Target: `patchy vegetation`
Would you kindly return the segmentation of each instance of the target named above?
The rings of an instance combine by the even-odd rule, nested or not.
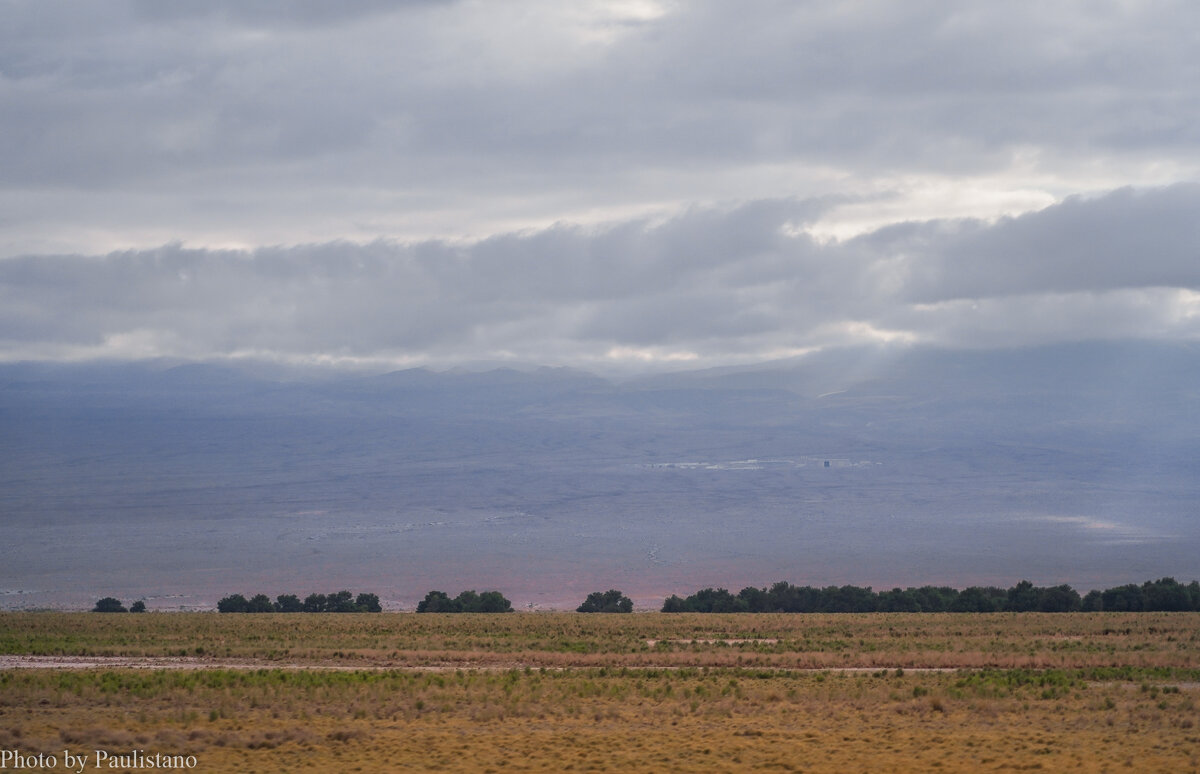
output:
[[[612,589],[606,592],[592,592],[575,611],[581,613],[631,613],[633,609],[633,601],[618,590]]]
[[[400,667],[605,667],[922,668],[990,668],[1195,667],[1200,646],[1200,613],[977,614],[682,614],[582,615],[574,613],[445,614],[305,615],[268,614],[249,616],[185,613],[98,616],[87,613],[13,613],[0,613],[0,653],[51,656],[183,657],[261,662],[265,666],[281,663]]]
[[[112,597],[105,597],[98,600],[95,605],[92,612],[103,613],[123,613],[128,611],[120,599]]]
[[[1200,732],[1195,726],[1200,688],[1200,615],[1187,612],[1046,614],[703,614],[594,616],[573,614],[224,616],[200,613],[111,616],[50,613],[0,613],[0,651],[8,654],[189,656],[183,669],[0,670],[0,748],[60,754],[64,747],[122,754],[134,749],[165,755],[195,755],[203,771],[380,770],[465,771],[881,771],[1078,770],[1188,771],[1197,768]]]
[[[858,586],[798,587],[782,581],[768,588],[746,587],[736,595],[723,588],[705,588],[685,598],[673,595],[665,600],[661,611],[667,613],[695,612],[712,613],[778,612],[803,613],[938,612],[967,612],[972,613],[1003,612],[1200,611],[1200,580],[1185,585],[1167,577],[1139,585],[1130,584],[1101,591],[1095,589],[1082,598],[1071,586],[1037,587],[1025,579],[1007,590],[996,587],[969,587],[961,591],[951,587],[927,586],[878,592]]]
[[[217,608],[220,613],[357,613],[363,612],[376,613],[383,611],[378,595],[373,593],[359,593],[356,599],[349,590],[342,590],[328,595],[315,593],[309,595],[302,601],[295,595],[279,595],[273,603],[266,594],[257,594],[248,599],[240,594],[234,594],[219,600]]]
[[[452,599],[444,592],[431,590],[416,608],[416,613],[499,613],[512,612],[511,602],[498,591],[486,591],[479,593],[473,590],[462,591],[457,597]]]
[[[1130,767],[1138,771],[1192,770],[1200,734],[1194,726],[1197,671],[1119,670],[983,671],[951,674],[880,670],[859,673],[697,668],[418,672],[408,671],[101,671],[0,673],[0,744],[32,752],[59,752],[66,746],[118,754],[138,747],[161,754],[195,755],[204,771],[370,770],[521,771],[615,770],[960,771],[1000,768],[1071,770]]]

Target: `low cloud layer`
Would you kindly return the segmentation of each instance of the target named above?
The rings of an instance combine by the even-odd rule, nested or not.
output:
[[[1123,189],[999,221],[941,220],[894,225],[842,242],[816,240],[803,230],[831,206],[829,201],[768,200],[727,208],[692,208],[660,220],[634,219],[597,227],[563,225],[465,242],[341,242],[247,251],[188,249],[178,245],[100,255],[33,256],[0,261],[0,353],[5,359],[106,357],[263,358],[292,362],[359,362],[383,366],[500,358],[595,367],[687,361],[696,365],[762,360],[829,346],[886,341],[970,347],[1118,338],[1195,339],[1200,335],[1200,237],[1193,214],[1200,210],[1200,186],[1180,185],[1140,191]]]
[[[127,0],[100,3],[11,0],[0,12],[0,358],[243,357],[395,364],[498,358],[582,364],[738,361],[865,341],[991,346],[1096,338],[1194,338],[1197,333],[1197,183],[1200,179],[1200,73],[1193,31],[1200,28],[1200,4],[1170,1],[1149,3],[1015,0],[1006,3],[597,0],[270,2]]]
[[[819,231],[845,236],[895,221],[1016,214],[1077,194],[1198,179],[1200,175],[1200,76],[1192,31],[1200,25],[1200,7],[1193,3],[1006,2],[961,4],[883,1],[822,4],[759,0],[743,3],[653,0],[516,0],[500,3],[453,0],[257,3],[130,0],[96,3],[12,0],[0,13],[0,256],[152,247],[173,241],[207,248],[319,242],[479,238],[556,223],[596,223],[734,202],[841,195],[848,204],[828,211]]]

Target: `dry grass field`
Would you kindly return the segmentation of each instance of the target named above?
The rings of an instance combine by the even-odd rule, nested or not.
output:
[[[197,772],[330,771],[811,771],[1199,771],[1200,613],[1164,614],[831,615],[580,615],[576,614],[219,616],[214,614],[0,614],[0,653],[84,659],[165,657],[190,668],[0,669],[0,749],[47,755],[88,754],[94,767],[96,752],[195,755]]]

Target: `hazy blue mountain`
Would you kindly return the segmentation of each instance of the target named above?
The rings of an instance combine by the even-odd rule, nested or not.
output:
[[[1167,576],[1199,578],[1200,349],[1131,341],[1005,351],[845,350],[748,367],[664,374],[617,382],[561,367],[449,372],[412,369],[385,374],[287,378],[221,365],[158,363],[0,366],[0,514],[9,537],[0,548],[0,606],[85,605],[104,595],[149,598],[151,608],[211,604],[226,593],[374,590],[394,605],[412,606],[429,589],[500,588],[519,604],[574,606],[591,590],[620,586],[642,602],[712,584],[736,587],[773,582],[869,584],[1067,582],[1081,589]]]

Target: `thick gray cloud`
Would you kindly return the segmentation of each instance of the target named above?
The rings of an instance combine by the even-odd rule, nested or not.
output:
[[[968,214],[994,216],[1077,193],[1195,178],[1200,107],[1193,35],[1200,9],[1189,3],[976,3],[612,2],[196,3],[53,3],[13,0],[0,9],[0,208],[0,255],[64,251],[97,252],[180,240],[202,246],[488,235],[560,221],[593,222],[688,205],[837,193],[864,195],[890,191],[906,201],[935,183]],[[914,200],[906,217],[940,215]]]
[[[909,225],[881,238],[914,257],[913,300],[925,301],[1049,292],[1102,292],[1127,288],[1167,287],[1200,288],[1200,186],[1180,185],[1169,188],[1140,192],[1127,188],[1096,199],[1071,198],[1048,210],[1005,219],[991,226],[976,223],[956,228],[952,236],[938,230],[938,225]]]
[[[407,6],[451,2],[455,0],[342,0],[333,4],[322,0],[256,0],[252,2],[237,0],[212,0],[198,4],[189,0],[133,0],[132,7],[137,16],[143,19],[158,22],[219,18],[227,23],[258,28],[275,28],[296,25],[302,26],[331,24],[394,12]]]
[[[1195,334],[1195,187],[1200,174],[1200,64],[1194,54],[1200,7],[1182,2],[947,3],[943,2],[592,2],[437,0],[334,3],[12,2],[0,4],[0,330],[7,358],[128,354],[325,356],[425,361],[494,355],[572,363],[613,357],[725,359],[776,354],[864,338],[971,345],[1104,336],[1190,336]]]
[[[690,209],[664,221],[633,220],[601,227],[554,227],[468,242],[334,243],[240,251],[197,250],[176,245],[96,256],[36,256],[0,261],[0,345],[6,360],[43,352],[59,356],[263,357],[298,362],[345,359],[385,365],[499,357],[616,368],[648,359],[706,364],[770,358],[815,347],[877,341],[927,342],[955,346],[990,346],[1101,338],[1195,338],[1200,332],[1200,235],[1191,216],[1200,202],[1200,186],[1180,186],[1144,191],[1121,190],[989,224],[970,220],[936,221],[889,227],[846,242],[819,243],[796,226],[820,217],[829,202],[772,200],[725,209]]]

